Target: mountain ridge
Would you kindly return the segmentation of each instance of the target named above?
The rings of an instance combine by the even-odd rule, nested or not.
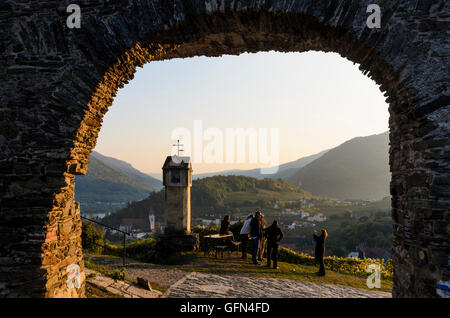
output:
[[[136,180],[149,186],[153,189],[158,189],[162,187],[161,181],[147,174],[142,172],[135,168],[129,163],[125,161],[112,157],[106,156],[95,151],[93,151],[90,156],[98,159],[104,163],[112,168],[128,175],[132,177]]]
[[[207,177],[217,176],[219,175],[223,176],[234,175],[239,175],[261,179],[268,178],[277,179],[281,178],[283,179],[293,170],[299,169],[325,154],[330,149],[327,149],[315,154],[299,158],[299,159],[292,161],[279,165],[277,173],[271,175],[269,174],[261,174],[261,168],[258,168],[246,170],[233,169],[216,172],[205,173],[193,175],[193,179],[199,179]]]
[[[316,195],[325,196],[343,199],[381,199],[389,194],[389,184],[391,176],[389,170],[389,136],[388,131],[380,134],[353,138],[330,150],[321,157],[305,166],[292,175],[286,178],[287,181]]]
[[[97,152],[93,152],[90,157],[90,161],[86,175],[75,176],[75,199],[83,206],[83,211],[92,212],[106,212],[112,209],[122,207],[116,203],[123,204],[132,201],[141,200],[148,196],[150,192],[159,190],[162,186],[162,182],[146,175],[131,166],[132,165],[124,161],[102,155]]]

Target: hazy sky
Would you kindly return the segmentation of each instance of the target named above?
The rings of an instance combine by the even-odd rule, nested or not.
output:
[[[309,52],[299,53],[262,52],[255,54],[243,54],[239,56],[225,56],[217,58],[198,57],[149,63],[137,71],[133,80],[119,91],[112,106],[105,117],[95,150],[103,154],[127,161],[143,172],[159,173],[166,156],[171,154],[171,145],[177,141],[171,139],[172,130],[183,126],[193,133],[194,120],[202,120],[203,129],[216,128],[225,133],[225,128],[279,128],[279,162],[284,163],[334,147],[354,137],[380,133],[388,130],[388,106],[377,85],[359,71],[358,66],[334,53]],[[194,163],[194,173],[199,173],[233,169],[246,169],[260,167],[263,163],[247,163],[236,164]],[[204,148],[209,143],[204,140]]]

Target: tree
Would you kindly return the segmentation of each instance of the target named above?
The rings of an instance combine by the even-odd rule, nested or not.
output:
[[[97,253],[101,253],[103,249],[104,243],[104,234],[102,229],[97,227],[89,222],[82,222],[82,236],[81,234],[82,241],[82,245],[83,249],[89,252]]]

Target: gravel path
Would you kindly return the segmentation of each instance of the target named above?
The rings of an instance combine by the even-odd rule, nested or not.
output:
[[[173,285],[166,293],[164,297],[177,298],[229,298],[238,297],[247,298],[251,297],[258,298],[392,298],[391,293],[365,290],[347,286],[319,284],[315,283],[284,279],[266,278],[251,278],[239,276],[219,276],[217,275],[192,272]]]

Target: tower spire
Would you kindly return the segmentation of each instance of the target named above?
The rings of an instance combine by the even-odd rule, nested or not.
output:
[[[177,155],[180,156],[180,152],[181,152],[185,151],[183,149],[179,149],[184,145],[182,144],[180,144],[180,140],[177,140],[177,144],[174,144],[171,146],[176,147],[177,147]]]

